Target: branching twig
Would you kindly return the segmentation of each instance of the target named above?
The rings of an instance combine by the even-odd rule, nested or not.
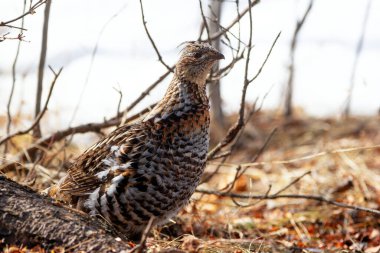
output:
[[[240,105],[239,116],[238,120],[235,123],[228,131],[228,132],[222,141],[219,142],[208,154],[208,160],[211,160],[221,149],[229,144],[237,135],[244,127],[244,121],[245,101],[245,97],[246,91],[250,83],[254,81],[260,74],[263,68],[266,64],[268,59],[271,54],[274,47],[281,33],[281,31],[276,37],[272,44],[270,49],[267,54],[265,59],[257,72],[252,79],[248,80],[248,71],[250,48],[252,47],[248,47],[248,50],[246,63],[244,83]]]
[[[120,115],[121,114],[120,109],[121,104],[123,95],[122,91],[119,89],[121,88],[117,89],[114,87],[114,89],[119,95],[119,99],[117,107],[116,115]]]
[[[264,143],[261,147],[259,151],[257,152],[252,160],[253,163],[257,161],[257,160],[262,154],[265,150],[273,137],[277,130],[277,128],[274,128],[266,139]],[[235,176],[233,181],[224,188],[227,189],[227,192],[231,191],[233,188],[236,182],[249,168],[250,167],[244,167],[243,170],[241,165],[238,165],[237,169],[236,170]]]
[[[167,71],[173,72],[173,67],[170,67],[164,62],[162,57],[153,39],[150,34],[148,29],[146,25],[147,21],[146,23],[144,13],[143,7],[142,0],[140,0],[141,14],[144,27],[146,33],[156,53],[158,57],[158,60],[169,70]]]
[[[17,48],[16,53],[12,66],[12,82],[11,91],[8,99],[7,108],[7,119],[6,134],[9,135],[10,133],[10,129],[12,122],[12,117],[10,109],[11,109],[11,105],[13,97],[16,81],[16,67],[22,41],[20,40],[19,40]],[[26,0],[24,0],[23,9],[23,13],[25,13],[26,5]],[[21,20],[21,27],[23,30],[24,24],[24,16]],[[4,150],[4,154],[7,153],[7,144],[6,142]]]
[[[41,112],[39,113],[30,127],[24,130],[21,130],[13,134],[5,136],[4,138],[0,139],[0,145],[12,138],[16,136],[22,135],[27,133],[34,129],[35,126],[39,124],[40,121],[44,115],[47,110],[48,105],[56,82],[63,68],[62,68],[57,72],[59,73],[55,73],[51,67],[49,65],[50,70],[53,72],[54,76],[54,78],[51,84],[47,98],[43,108]]]
[[[244,49],[240,54],[233,58],[233,59],[229,64],[222,68],[218,70],[218,72],[213,75],[212,79],[213,81],[215,77],[216,78],[220,79],[222,77],[226,76],[235,65],[236,63],[244,58]]]
[[[274,195],[278,195],[283,192],[289,188],[293,185],[300,181],[301,179],[307,175],[310,175],[311,173],[311,171],[307,171],[300,176],[296,178],[287,185],[281,189],[277,191]]]
[[[207,35],[207,41],[210,43],[211,42],[210,37],[210,30],[208,26],[208,21],[207,23],[206,17],[203,11],[202,0],[199,0],[199,6],[201,13],[202,18],[204,27],[206,31]],[[200,39],[201,37],[202,33],[201,35],[200,33]]]
[[[281,34],[281,32],[279,32],[272,44],[270,49],[266,56],[266,57],[262,64],[255,75],[249,80],[250,83],[254,81],[259,76],[262,71],[262,70],[270,56],[274,47],[276,44]]]
[[[367,212],[373,214],[380,215],[380,210],[373,209],[359,206],[351,205],[331,200],[328,199],[322,196],[314,195],[294,194],[290,194],[274,195],[276,194],[268,195],[252,195],[240,194],[228,192],[224,192],[205,190],[196,190],[196,192],[204,194],[214,195],[223,197],[227,197],[245,199],[258,199],[263,200],[284,198],[301,199],[307,199],[322,202],[344,208]]]
[[[281,189],[279,190],[275,193],[272,195],[278,195],[286,190],[298,182],[304,177],[311,174],[311,171],[307,171],[300,176],[291,181],[290,183]],[[262,201],[264,200],[262,199],[259,200],[253,203],[245,205],[242,205],[235,201],[233,202],[236,204],[241,207],[248,207],[256,205]],[[265,196],[268,196],[272,187],[272,185],[269,185],[269,187],[266,193],[265,192]]]
[[[228,31],[235,25],[239,22],[241,18],[251,10],[251,8],[252,8],[260,2],[260,0],[255,0],[251,2],[249,2],[249,5],[227,26],[226,25],[225,29],[224,29],[217,33],[210,36],[210,40],[214,40],[220,37],[226,33]]]
[[[351,152],[369,150],[380,149],[380,144],[378,145],[367,146],[361,147],[343,148],[329,151],[323,151],[318,153],[300,157],[287,160],[281,160],[265,162],[244,163],[238,164],[242,167],[260,166],[272,164],[291,164],[297,162],[308,160],[328,155],[335,154]],[[239,165],[229,163],[231,164],[223,164],[226,166],[237,166]]]
[[[4,21],[0,22],[0,26],[4,26],[12,28],[16,28],[22,30],[26,30],[26,29],[22,27],[20,27],[14,26],[9,24],[12,23],[23,18],[28,15],[33,14],[34,14],[37,8],[38,8],[47,2],[49,0],[39,0],[39,1],[35,3],[35,4],[31,6],[27,12],[23,11],[24,13],[21,15],[13,19],[6,21]]]
[[[58,142],[71,135],[82,133],[86,133],[91,132],[99,133],[102,129],[115,126],[120,125],[122,120],[120,115],[100,123],[88,123],[84,124],[74,127],[70,127],[64,130],[57,131],[51,135],[46,137],[39,140],[34,144],[26,149],[26,150],[22,152],[21,157],[26,157],[29,153],[33,153],[38,149],[45,148],[50,146],[57,142]],[[132,116],[125,120],[125,122],[130,122],[136,119],[149,112],[151,107],[155,106],[155,103],[136,114]],[[19,159],[24,161],[24,158]]]
[[[80,93],[79,98],[73,111],[73,113],[70,120],[68,125],[71,126],[76,116],[78,111],[87,87],[89,82],[90,76],[92,72],[93,67],[97,53],[99,46],[100,41],[103,35],[103,34],[109,25],[126,7],[124,4],[121,8],[106,21],[100,30],[99,35],[98,33],[97,39],[91,53],[91,57],[89,66],[86,75],[85,80]]]
[[[245,66],[244,75],[244,83],[241,98],[239,113],[239,118],[237,123],[239,123],[237,125],[242,127],[243,123],[244,125],[245,104],[246,93],[248,86],[250,83],[248,79],[248,71],[250,58],[250,54],[252,49],[252,44],[253,28],[252,13],[251,8],[248,9],[249,13],[249,39],[247,47],[247,54]],[[250,0],[248,0],[248,5],[250,5]]]

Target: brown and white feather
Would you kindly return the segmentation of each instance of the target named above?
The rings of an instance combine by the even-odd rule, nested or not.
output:
[[[91,147],[75,160],[67,175],[56,187],[56,196],[88,212],[101,215],[116,227],[130,236],[140,235],[152,216],[155,224],[161,224],[174,215],[187,203],[199,182],[205,166],[209,142],[209,106],[205,84],[207,76],[214,62],[225,57],[206,43],[191,42],[186,45],[177,64],[174,76],[164,97],[142,121],[129,125],[119,127],[108,136]]]

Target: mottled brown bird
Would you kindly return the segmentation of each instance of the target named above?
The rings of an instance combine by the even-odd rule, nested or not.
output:
[[[209,143],[209,102],[207,97],[205,84],[207,76],[214,63],[220,59],[224,59],[223,55],[206,43],[190,42],[183,49],[179,60],[176,66],[174,76],[163,98],[142,121],[133,124],[121,126],[105,138],[91,147],[80,156],[76,160],[70,168],[66,177],[50,191],[51,195],[66,201],[80,209],[95,215],[100,215],[131,238],[136,238],[141,235],[152,216],[154,225],[162,224],[177,213],[188,202],[196,187],[204,170]]]

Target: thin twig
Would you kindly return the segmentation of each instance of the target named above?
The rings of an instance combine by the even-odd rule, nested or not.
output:
[[[200,27],[199,35],[197,41],[201,41],[202,36],[204,29],[205,31],[205,26],[203,20]]]
[[[13,19],[7,21],[1,22],[0,21],[0,26],[5,26],[7,27],[21,29],[18,27],[9,25],[9,24],[21,19],[30,14],[34,14],[37,8],[41,6],[47,2],[49,0],[40,0],[30,7],[28,11],[23,13],[23,14]],[[22,29],[20,30],[27,30],[22,27],[21,27]]]
[[[210,40],[214,40],[222,36],[228,31],[241,20],[242,17],[244,17],[244,15],[248,13],[251,9],[252,8],[260,2],[260,0],[255,0],[251,2],[250,2],[248,6],[227,26],[221,31],[215,34],[211,35]]]
[[[138,104],[159,84],[171,73],[169,70],[161,76],[154,82],[149,86],[141,93],[139,97],[138,97],[124,110],[123,115],[124,113],[123,118],[126,118],[126,115]],[[124,120],[123,119],[122,124],[126,121]]]
[[[324,151],[314,154],[304,156],[287,160],[280,160],[265,162],[243,163],[236,165],[238,164],[225,163],[224,166],[232,166],[234,167],[239,165],[242,167],[260,166],[274,164],[278,165],[281,164],[281,165],[286,164],[290,164],[302,161],[309,160],[328,155],[352,152],[369,150],[380,149],[380,144],[378,145],[366,146],[362,147],[358,147],[344,148],[328,151]]]
[[[264,143],[256,154],[252,160],[253,163],[257,161],[258,159],[266,149],[273,137],[277,130],[277,128],[274,128],[266,139]],[[243,170],[241,165],[238,165],[237,169],[236,170],[235,176],[233,181],[224,188],[227,189],[227,192],[231,191],[233,188],[236,182],[249,168],[250,167],[244,167]]]
[[[199,6],[201,13],[202,18],[205,30],[206,30],[207,36],[207,40],[210,44],[211,39],[210,41],[210,30],[208,26],[208,21],[207,23],[206,17],[203,11],[202,0],[199,0]]]
[[[121,114],[120,109],[123,95],[122,91],[121,91],[119,86],[119,89],[116,89],[114,86],[114,89],[117,93],[118,91],[119,96],[119,100],[118,102],[116,115],[120,115]]]
[[[91,57],[89,66],[86,75],[85,80],[80,93],[78,101],[73,111],[73,113],[70,120],[68,125],[71,126],[73,122],[74,121],[80,106],[81,102],[83,101],[83,97],[87,88],[92,71],[95,60],[99,46],[101,38],[102,38],[103,34],[109,25],[126,7],[124,4],[121,8],[106,21],[100,30],[96,41],[93,49],[91,53]]]
[[[239,116],[238,120],[235,123],[228,131],[226,135],[223,140],[218,143],[208,154],[207,158],[212,159],[221,149],[233,141],[239,132],[240,132],[244,125],[244,117],[245,99],[246,91],[248,87],[249,83],[247,76],[248,76],[248,69],[250,54],[252,47],[251,48],[252,40],[252,17],[251,8],[248,8],[250,20],[250,34],[248,46],[248,51],[246,61],[244,79],[244,84],[242,93],[242,97],[240,105]],[[250,7],[250,1],[248,0],[249,4]]]
[[[307,171],[300,176],[294,179],[294,180],[284,187],[276,192],[275,194],[274,192],[274,195],[278,195],[286,190],[298,182],[304,177],[311,174],[311,171]]]
[[[70,127],[66,129],[58,131],[48,136],[37,141],[37,142],[20,154],[19,153],[20,160],[24,160],[27,155],[34,152],[38,149],[42,149],[50,146],[57,142],[62,140],[68,136],[76,134],[92,132],[99,133],[103,129],[120,125],[122,120],[120,115],[100,123],[88,123],[84,124],[74,127]],[[143,115],[149,112],[150,110],[155,104],[154,104],[131,116],[126,121],[127,123],[131,122],[139,118]]]
[[[271,199],[288,198],[295,199],[306,199],[313,200],[348,209],[354,209],[352,210],[362,211],[378,215],[380,215],[380,210],[373,209],[354,205],[351,205],[331,200],[328,199],[322,196],[315,195],[297,194],[290,194],[274,195],[276,194],[268,195],[258,195],[240,194],[228,192],[224,192],[205,190],[196,190],[196,192],[204,194],[214,195],[223,197],[227,197],[245,199],[262,199],[266,200]]]
[[[239,9],[239,0],[236,0],[235,3],[237,16],[238,20],[237,25],[238,23],[238,41],[241,41],[241,29],[240,18],[241,20]],[[237,54],[236,52],[237,56],[240,50],[241,45],[242,44],[238,43]]]
[[[152,216],[149,221],[143,233],[141,238],[140,243],[130,250],[129,249],[128,253],[143,253],[146,248],[146,241],[149,234],[153,226],[154,220],[155,220],[153,216]]]
[[[238,125],[243,125],[244,122],[245,106],[246,92],[248,87],[250,83],[248,79],[248,71],[250,58],[250,54],[252,49],[252,43],[253,29],[252,12],[250,7],[249,10],[249,39],[247,47],[248,48],[245,66],[244,75],[244,83],[241,98],[239,114]],[[250,5],[250,0],[248,0],[248,5]]]
[[[244,83],[241,100],[240,105],[239,114],[239,118],[235,123],[229,130],[227,134],[222,141],[217,144],[208,154],[208,159],[212,159],[221,149],[230,143],[243,128],[244,126],[244,121],[245,101],[246,91],[250,83],[252,82],[259,76],[267,62],[278,39],[281,33],[281,31],[276,37],[272,44],[270,49],[267,54],[262,64],[257,72],[252,79],[248,80],[248,71],[250,48],[252,47],[248,47],[248,50],[244,78]]]
[[[158,57],[158,60],[169,70],[167,71],[174,72],[172,67],[170,67],[164,62],[162,57],[153,39],[150,34],[148,29],[146,25],[147,22],[145,20],[144,11],[143,7],[142,0],[140,0],[141,14],[144,28],[147,35]]]
[[[279,190],[275,193],[272,195],[278,195],[286,190],[298,182],[304,177],[311,174],[311,171],[307,171],[300,176],[291,181],[290,183],[281,189]],[[259,200],[253,203],[245,205],[241,205],[240,203],[235,202],[238,206],[243,207],[248,207],[256,205],[264,200],[262,199]],[[270,192],[272,186],[270,185],[266,193],[265,192],[265,196],[268,196]]]
[[[222,158],[221,164],[218,165],[216,169],[205,178],[202,181],[202,183],[208,182],[213,176],[217,174],[222,166],[221,166],[233,152],[236,149],[238,141],[241,136],[243,131],[239,131],[236,135],[236,137],[230,142],[232,143],[228,151],[226,153],[229,155],[224,155],[223,160]],[[253,107],[251,111],[246,120],[247,122],[245,123],[248,123],[248,121],[256,112],[260,111],[261,107],[260,106],[257,110],[256,108],[257,102],[257,98],[253,104]],[[209,159],[207,160],[209,161],[220,155],[216,155]]]
[[[308,16],[313,5],[313,0],[310,0],[309,4],[301,20],[297,21],[296,27],[292,38],[291,44],[290,55],[289,74],[286,91],[285,104],[285,117],[290,118],[293,114],[293,109],[292,105],[293,101],[293,88],[294,66],[294,57],[299,33],[305,22]]]
[[[363,19],[362,27],[360,36],[356,46],[354,61],[352,67],[350,81],[350,85],[348,93],[348,97],[346,98],[344,111],[343,116],[348,117],[350,113],[351,102],[352,100],[352,96],[355,84],[355,80],[357,69],[358,64],[360,57],[362,51],[365,34],[366,33],[367,23],[371,7],[372,0],[368,0]]]
[[[8,99],[7,108],[7,119],[6,134],[9,135],[10,133],[10,129],[12,122],[12,117],[11,112],[10,110],[14,92],[16,81],[16,67],[22,41],[20,39],[17,46],[16,54],[12,65],[12,82],[11,91]],[[23,13],[25,13],[26,5],[26,0],[24,0],[23,9]],[[24,16],[21,20],[21,28],[25,27],[24,26]],[[5,144],[4,153],[8,153],[7,152],[8,143]]]
[[[262,71],[262,70],[270,56],[274,47],[276,44],[281,34],[281,32],[279,32],[272,44],[269,51],[268,52],[265,59],[255,75],[249,80],[250,83],[254,81],[259,76]]]
[[[3,143],[16,136],[22,135],[27,133],[34,129],[36,125],[38,125],[40,121],[44,115],[47,110],[48,105],[56,82],[63,68],[59,68],[61,69],[57,72],[59,73],[55,73],[52,68],[49,67],[54,74],[54,78],[51,84],[48,95],[43,108],[42,110],[37,116],[31,126],[24,130],[21,130],[13,134],[5,136],[5,137],[0,140],[0,145],[4,144]]]

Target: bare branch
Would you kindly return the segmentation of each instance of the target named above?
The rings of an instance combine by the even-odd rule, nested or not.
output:
[[[153,39],[150,34],[148,29],[147,28],[144,13],[143,7],[142,0],[140,0],[141,14],[144,27],[144,28],[149,39],[158,57],[158,60],[169,70],[167,71],[173,72],[173,67],[170,67],[164,62],[162,57]]]
[[[367,23],[370,11],[372,0],[368,0],[364,15],[364,19],[362,25],[361,33],[358,41],[357,44],[355,52],[355,56],[352,68],[350,81],[350,85],[348,93],[348,96],[345,102],[345,106],[343,116],[348,117],[350,113],[350,110],[352,98],[352,94],[354,89],[355,79],[357,68],[363,45],[365,35],[367,26]]]
[[[291,159],[287,160],[278,160],[266,162],[240,163],[242,164],[230,164],[224,166],[239,166],[244,167],[259,166],[271,164],[291,164],[302,161],[309,160],[333,154],[337,154],[344,153],[361,151],[370,150],[380,149],[380,144],[376,145],[366,146],[360,147],[342,148],[334,150],[328,150],[309,155],[304,156]]]
[[[277,42],[277,41],[279,38],[281,34],[281,32],[279,32],[274,41],[272,44],[272,45],[268,53],[267,54],[265,59],[257,72],[253,78],[248,81],[251,82],[255,80],[260,74],[267,61],[268,60],[270,55],[271,55],[273,49]]]
[[[307,171],[300,176],[296,178],[283,188],[277,191],[274,195],[278,195],[286,190],[298,182],[304,177],[311,174],[311,171]]]
[[[44,115],[47,110],[48,105],[56,82],[63,68],[62,68],[57,72],[59,73],[55,73],[51,68],[51,70],[55,76],[51,84],[47,98],[43,108],[41,112],[39,113],[30,127],[24,130],[19,131],[13,134],[5,136],[4,138],[0,139],[0,145],[12,138],[16,136],[22,135],[27,133],[34,129],[36,125],[38,125],[40,121]]]
[[[169,70],[161,76],[153,83],[149,86],[140,94],[140,96],[135,99],[124,111],[124,118],[130,111],[131,110],[145,98],[151,91],[167,77],[171,73]]]
[[[266,149],[268,145],[273,137],[277,130],[277,128],[274,128],[266,139],[264,143],[261,147],[259,151],[257,152],[252,160],[252,163],[256,162],[258,159]],[[244,167],[243,170],[241,165],[238,165],[237,169],[236,170],[235,176],[233,181],[224,188],[227,189],[227,192],[231,191],[233,188],[236,182],[249,168],[250,167]]]
[[[203,22],[203,24],[207,34],[207,40],[210,44],[210,30],[208,26],[208,21],[207,23],[206,17],[203,11],[202,0],[199,0],[199,5],[200,9]],[[202,33],[201,33],[199,38],[201,38]]]
[[[50,0],[40,0],[30,7],[28,11],[23,13],[23,14],[13,19],[6,21],[4,21],[0,22],[0,26],[4,26],[12,28],[16,28],[22,30],[27,30],[22,27],[18,27],[10,25],[9,24],[21,19],[28,15],[33,14],[34,14],[37,8],[38,8],[49,1]]]
[[[26,156],[35,152],[36,150],[45,148],[50,146],[57,142],[58,142],[71,135],[83,133],[93,132],[98,133],[103,129],[116,126],[121,124],[122,120],[120,114],[110,119],[100,123],[88,123],[58,131],[46,137],[39,140],[20,154],[17,156],[21,157],[20,160],[24,160]],[[127,123],[133,121],[139,118],[150,111],[150,108],[154,107],[155,104],[153,104],[136,114],[131,116],[124,121]]]
[[[276,199],[282,198],[301,199],[305,199],[317,201],[344,208],[349,209],[371,213],[376,215],[380,215],[380,210],[373,209],[354,205],[351,205],[331,200],[328,199],[322,196],[314,195],[293,194],[271,195],[260,195],[240,194],[228,192],[224,192],[205,190],[196,190],[196,192],[204,194],[213,195],[224,197],[238,198],[243,199],[257,199],[261,200]]]
[[[300,176],[291,181],[290,183],[281,189],[277,191],[274,195],[278,195],[286,190],[298,182],[304,177],[311,174],[311,171],[307,171]],[[253,203],[245,205],[242,205],[237,202],[234,201],[238,206],[243,207],[247,207],[256,205],[262,201],[264,200],[262,199],[259,200]],[[270,192],[272,186],[270,184],[269,187],[266,193],[265,192],[265,196],[268,196]]]
[[[232,141],[244,127],[245,123],[244,122],[245,114],[245,102],[246,92],[249,84],[257,78],[261,72],[267,61],[280,35],[280,33],[277,35],[263,63],[256,74],[252,79],[248,80],[248,70],[250,57],[250,53],[252,48],[252,15],[250,7],[248,10],[250,19],[250,35],[248,45],[248,49],[246,61],[245,66],[244,79],[244,83],[243,87],[238,120],[235,123],[228,131],[228,132],[222,141],[219,142],[208,154],[208,160],[212,159],[221,149],[231,143]]]
[[[247,47],[248,47],[247,55],[246,59],[244,75],[244,82],[240,106],[239,115],[238,125],[243,125],[244,121],[245,103],[246,93],[249,83],[250,85],[248,78],[248,70],[250,58],[250,54],[252,49],[252,38],[253,30],[252,17],[252,13],[251,8],[248,9],[249,13],[249,39]],[[248,4],[250,7],[250,0],[248,0]]]
[[[285,105],[285,116],[290,118],[293,114],[293,110],[292,106],[293,100],[293,87],[294,65],[294,56],[297,43],[298,35],[305,22],[309,14],[313,4],[313,0],[310,0],[309,4],[301,20],[297,21],[296,27],[292,38],[291,44],[290,55],[289,74],[286,92]]]
[[[126,7],[124,4],[121,8],[106,21],[100,30],[96,41],[91,53],[91,57],[90,62],[82,88],[79,97],[68,125],[71,126],[76,116],[78,111],[87,87],[95,60],[99,46],[100,41],[104,32],[109,25]]]
[[[123,95],[122,91],[121,91],[119,86],[119,89],[118,89],[114,87],[114,89],[119,95],[119,99],[117,107],[116,115],[120,115],[121,114],[120,109]]]
[[[11,91],[8,99],[7,108],[7,119],[6,134],[9,135],[12,122],[12,117],[10,109],[13,97],[16,81],[16,67],[19,54],[21,45],[21,40],[19,40],[17,47],[16,53],[12,66],[12,82]],[[26,0],[24,0],[23,9],[23,13],[25,13],[26,5]],[[21,28],[25,27],[24,26],[24,16],[21,20]],[[7,153],[7,143],[5,144],[4,153]]]
[[[220,79],[225,76],[228,75],[231,70],[232,70],[236,63],[244,58],[244,50],[239,54],[241,55],[238,55],[234,58],[233,58],[231,62],[223,68],[219,69],[211,78],[211,81],[215,79]]]
[[[260,0],[255,0],[251,2],[249,2],[249,5],[227,26],[221,31],[215,34],[211,35],[210,40],[214,40],[220,37],[226,33],[228,31],[235,25],[239,22],[242,17],[244,17],[244,15],[248,13],[251,9],[252,8],[260,2]]]

